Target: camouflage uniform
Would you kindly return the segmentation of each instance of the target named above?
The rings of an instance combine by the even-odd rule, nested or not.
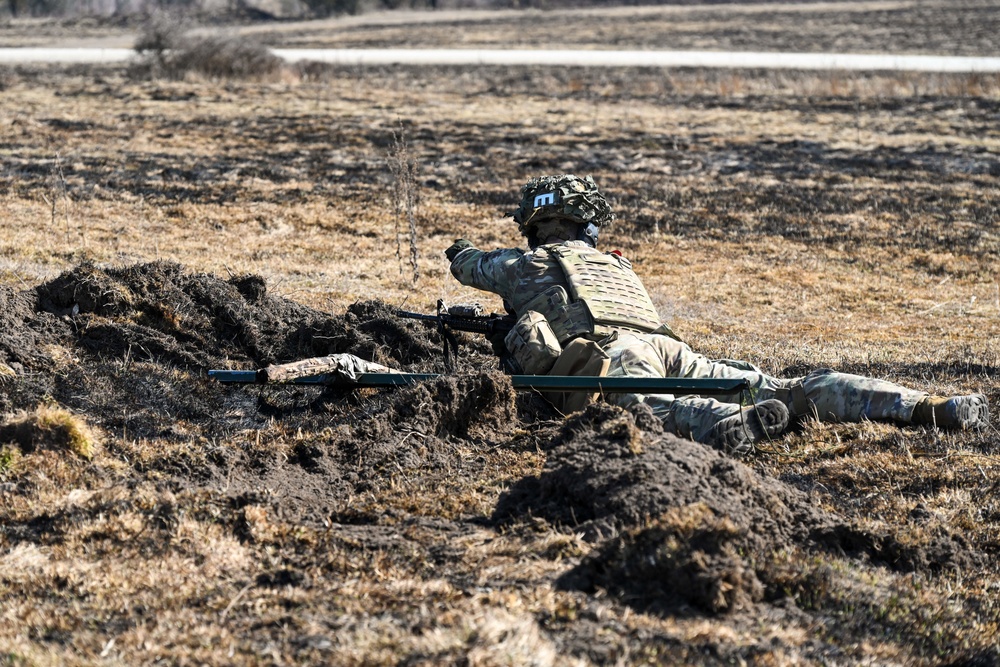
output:
[[[615,319],[615,312],[599,304],[590,311],[602,313],[592,319],[591,333],[578,334],[596,341],[611,358],[608,376],[711,378],[745,378],[752,386],[755,400],[779,399],[793,415],[812,414],[825,421],[849,421],[872,420],[910,422],[915,406],[928,395],[885,381],[825,370],[815,371],[801,378],[783,379],[769,376],[747,362],[711,361],[676,338],[667,327],[649,319],[650,299],[626,261],[618,258],[613,267],[622,277],[608,289],[616,293],[604,293],[604,302],[619,302],[622,311],[637,310],[642,314],[637,320]],[[539,296],[561,286],[571,295],[579,293],[571,283],[589,286],[591,297],[602,298],[601,282],[587,280],[588,263],[571,278],[567,278],[566,264],[561,264],[558,253],[580,260],[582,256],[607,256],[581,241],[567,241],[559,244],[541,245],[529,251],[508,248],[485,252],[469,246],[453,257],[451,272],[462,284],[501,295],[508,309],[520,317],[529,309],[544,311],[552,305]],[[708,430],[721,419],[740,412],[740,395],[724,397],[720,400],[698,397],[676,397],[669,395],[609,394],[605,399],[626,407],[637,402],[647,402],[671,432],[702,442]],[[551,312],[542,312],[549,320],[557,319]],[[640,295],[627,288],[637,284]]]

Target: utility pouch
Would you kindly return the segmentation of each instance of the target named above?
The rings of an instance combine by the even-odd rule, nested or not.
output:
[[[528,374],[547,374],[562,352],[558,339],[544,315],[536,311],[528,310],[517,321],[505,338],[505,345],[522,370]]]
[[[555,311],[569,303],[569,298],[566,289],[561,285],[553,285],[537,295],[522,307],[525,312],[530,311],[536,311],[548,317]]]
[[[606,334],[606,332],[596,332],[593,318],[585,301],[577,301],[572,303],[565,304],[550,315],[550,324],[559,341],[564,344],[578,337],[598,333]]]
[[[566,289],[560,285],[555,285],[547,289],[525,305],[526,311],[537,311],[545,316],[560,345],[565,345],[574,338],[581,336],[588,336],[595,332],[594,321],[586,303],[582,301],[570,302]]]
[[[581,338],[577,338],[568,344],[548,374],[555,376],[606,376],[610,365],[610,356],[595,342]],[[553,406],[563,414],[568,414],[581,410],[597,398],[599,393],[578,391],[577,392],[547,393],[546,397]]]
[[[793,417],[801,417],[813,414],[815,413],[815,408],[809,400],[805,392],[802,382],[799,379],[775,390],[775,397],[785,403]]]

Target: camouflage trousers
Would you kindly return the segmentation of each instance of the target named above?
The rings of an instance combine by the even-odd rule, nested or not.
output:
[[[857,422],[861,420],[910,422],[916,403],[928,395],[887,381],[822,369],[799,378],[783,379],[767,375],[749,363],[726,360],[714,361],[692,351],[688,345],[666,336],[651,334],[622,334],[615,340],[605,343],[604,348],[611,358],[608,376],[699,378],[743,378],[749,381],[754,399],[758,401],[776,398],[784,402],[793,416],[811,415],[823,421]],[[737,394],[715,398],[688,396],[628,394],[609,394],[605,400],[626,407],[642,401],[648,404],[670,432],[701,442],[710,428],[721,419],[737,413],[743,396]]]

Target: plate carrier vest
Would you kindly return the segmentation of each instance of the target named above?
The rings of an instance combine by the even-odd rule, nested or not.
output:
[[[566,288],[560,285],[551,287],[527,304],[525,311],[534,310],[544,315],[562,345],[579,335],[598,341],[619,329],[644,333],[649,333],[660,328],[662,324],[654,305],[628,260],[618,254],[604,253],[592,248],[551,245],[542,247],[558,264],[565,275]]]

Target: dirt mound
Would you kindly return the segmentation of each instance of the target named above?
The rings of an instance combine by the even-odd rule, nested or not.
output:
[[[388,305],[375,301],[355,303],[343,314],[331,315],[268,293],[264,279],[249,274],[222,279],[171,263],[158,262],[114,268],[83,264],[34,289],[21,292],[0,288],[0,408],[5,412],[29,411],[52,399],[106,433],[137,470],[165,477],[173,489],[217,489],[233,499],[234,512],[255,502],[291,518],[307,522],[327,520],[353,491],[387,485],[391,473],[424,466],[453,467],[460,440],[490,440],[503,435],[516,423],[515,393],[503,375],[451,377],[407,389],[357,392],[316,387],[295,389],[225,386],[204,377],[209,368],[255,368],[312,356],[349,353],[407,371],[432,371],[441,361],[440,340],[433,327],[396,317]],[[160,442],[154,454],[145,449],[144,442]]]
[[[375,441],[385,435],[385,429],[394,429],[404,425],[410,429],[439,437],[455,436],[465,439],[492,439],[509,433],[517,418],[514,390],[508,377],[497,371],[473,376],[443,376],[434,381],[409,388],[397,396],[387,414],[370,422],[367,431],[370,438]]]
[[[283,298],[269,295],[263,278],[245,274],[225,280],[206,274],[188,273],[179,265],[162,261],[119,268],[102,268],[86,263],[37,288],[38,309],[73,319],[81,348],[105,357],[148,359],[192,369],[205,369],[228,362],[247,362],[260,366],[314,356],[347,352],[388,365],[405,366],[433,359],[437,346],[429,340],[429,331],[409,323],[398,322],[387,305],[373,301],[356,304],[343,316],[333,316]]]
[[[759,475],[744,464],[703,445],[664,434],[645,406],[631,414],[608,404],[596,404],[569,420],[550,444],[544,473],[515,485],[499,503],[493,519],[501,523],[529,513],[583,533],[588,539],[614,538],[562,579],[565,586],[592,590],[598,587],[622,593],[628,599],[667,608],[690,605],[709,612],[728,611],[762,598],[765,588],[755,572],[755,563],[767,561],[774,553],[789,547],[828,551],[876,562],[900,571],[932,570],[970,565],[975,557],[959,536],[940,535],[931,544],[905,545],[891,535],[870,534],[817,507],[806,494],[778,480]]]
[[[429,371],[440,365],[440,340],[434,328],[396,317],[388,305],[375,301],[354,303],[345,314],[331,315],[270,294],[262,277],[244,274],[226,279],[187,271],[179,264],[156,262],[114,268],[83,264],[30,291],[0,290],[0,410],[32,410],[48,396],[108,431],[138,437],[224,437],[237,429],[256,428],[275,415],[265,395],[233,392],[203,378],[209,368],[253,368],[315,356],[349,353],[407,371]],[[303,391],[278,404],[301,405],[303,395],[311,401],[316,395]]]
[[[508,438],[516,424],[515,393],[508,378],[496,372],[472,376],[444,377],[419,385],[375,393],[359,405],[343,395],[332,411],[287,415],[284,422],[302,432],[280,453],[271,452],[265,447],[215,447],[208,453],[188,450],[182,457],[176,452],[162,461],[161,471],[169,474],[179,486],[194,486],[224,490],[239,521],[245,506],[262,507],[278,516],[316,527],[328,523],[378,523],[389,516],[378,495],[398,484],[398,480],[419,476],[429,480],[442,480],[450,474],[478,474],[478,457],[469,457],[468,452],[482,446],[494,446]],[[349,500],[358,494],[366,494],[369,504]]]
[[[124,435],[127,441],[147,439],[173,443],[162,456],[125,452],[140,468],[166,475],[175,489],[223,489],[237,515],[247,506],[264,507],[287,519],[319,524],[339,514],[352,493],[386,487],[399,471],[455,468],[461,441],[497,441],[517,423],[515,392],[502,374],[450,377],[399,390],[361,391],[314,387],[284,388],[228,387],[203,378],[202,371],[215,367],[256,367],[308,357],[347,352],[406,371],[427,371],[441,362],[438,332],[422,323],[399,319],[388,305],[375,301],[355,303],[342,315],[327,314],[267,293],[266,283],[258,276],[236,276],[227,280],[188,271],[175,264],[159,262],[116,268],[81,265],[26,295],[15,319],[24,324],[45,316],[63,324],[61,343],[80,355],[80,363],[66,365],[50,388],[58,401],[80,412],[105,431]]]
[[[611,535],[625,529],[637,527],[671,509],[702,502],[720,517],[728,517],[740,531],[749,532],[753,548],[765,548],[773,538],[787,542],[803,541],[812,527],[823,525],[823,517],[804,494],[776,480],[762,478],[745,465],[706,446],[665,434],[647,409],[639,408],[636,416],[609,404],[597,403],[568,421],[550,445],[545,470],[537,480],[527,481],[524,489],[512,489],[498,508],[497,518],[529,511],[578,530],[592,538]]]
[[[32,291],[17,292],[7,287],[0,287],[0,360],[18,374],[29,373],[51,368],[53,361],[50,353],[45,350],[46,346],[59,342],[71,332],[70,322],[51,313],[37,312],[37,298]]]

